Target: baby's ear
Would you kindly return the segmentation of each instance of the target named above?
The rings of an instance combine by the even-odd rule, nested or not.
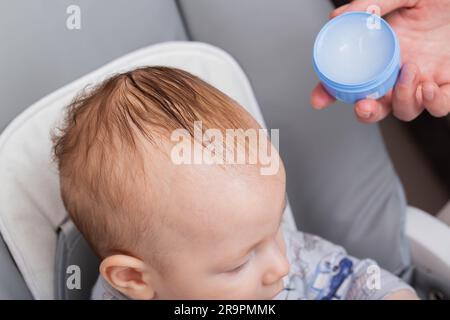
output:
[[[140,300],[149,300],[154,298],[155,294],[154,288],[151,282],[148,268],[142,260],[126,255],[113,255],[106,258],[101,262],[100,269],[100,273],[109,284],[124,295],[131,299]]]

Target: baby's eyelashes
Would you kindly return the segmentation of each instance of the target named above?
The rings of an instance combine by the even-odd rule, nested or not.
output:
[[[229,273],[236,273],[243,269],[244,267],[248,262],[248,261],[245,262],[232,269],[226,272]]]
[[[242,270],[250,261],[255,254],[255,253],[254,249],[248,256],[248,257],[244,262],[233,268],[225,272],[230,273],[236,273]]]

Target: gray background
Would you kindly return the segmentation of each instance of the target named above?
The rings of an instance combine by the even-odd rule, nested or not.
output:
[[[70,82],[122,55],[155,42],[164,41],[170,39],[181,40],[186,37],[180,20],[173,13],[177,9],[174,2],[163,0],[135,0],[131,1],[119,0],[84,0],[80,1],[66,0],[0,0],[0,95],[2,99],[0,113],[0,130],[21,111],[39,99]],[[81,30],[66,29],[67,7],[73,4],[79,5],[81,9]],[[161,22],[165,25],[164,32],[154,32],[161,29]],[[157,5],[164,2],[168,4]]]

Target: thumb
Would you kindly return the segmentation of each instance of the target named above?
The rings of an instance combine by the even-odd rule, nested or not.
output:
[[[374,13],[380,12],[380,15],[383,16],[395,10],[402,8],[410,8],[415,7],[419,0],[354,0],[350,3],[335,9],[330,15],[330,17],[333,18],[339,15],[347,12],[356,11],[363,11],[374,12],[378,6],[379,11]]]

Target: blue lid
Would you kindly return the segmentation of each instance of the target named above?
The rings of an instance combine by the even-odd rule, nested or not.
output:
[[[350,12],[336,17],[328,22],[320,31],[315,41],[313,53],[314,66],[321,81],[341,87],[354,87],[367,86],[389,76],[394,66],[399,64],[399,47],[397,38],[393,30],[385,20],[366,12]]]

